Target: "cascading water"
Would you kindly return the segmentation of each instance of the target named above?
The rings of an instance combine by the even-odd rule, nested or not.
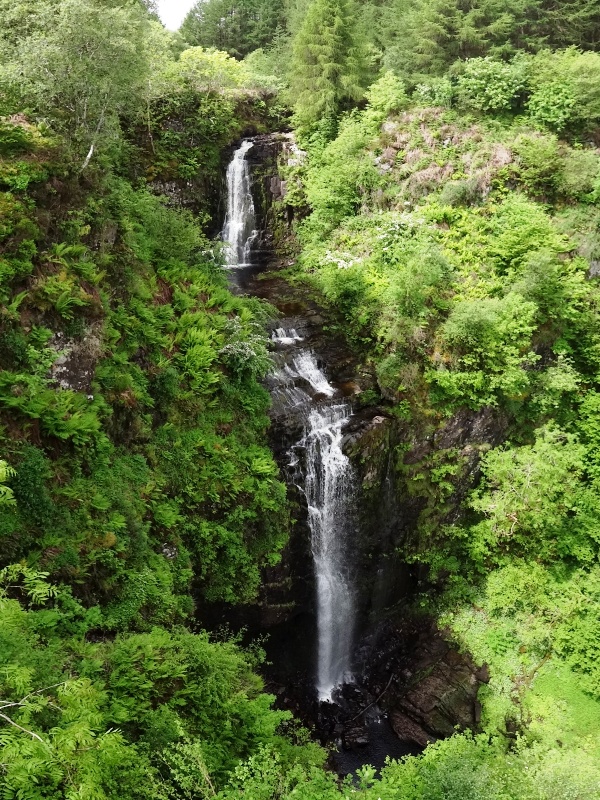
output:
[[[348,350],[325,340],[321,309],[273,273],[256,279],[269,249],[259,251],[254,245],[270,240],[255,230],[260,226],[253,203],[249,153],[254,145],[252,164],[262,160],[266,151],[263,137],[244,141],[234,155],[227,171],[228,202],[226,219],[222,234],[227,256],[228,277],[232,290],[268,299],[285,315],[271,336],[275,368],[266,380],[272,399],[272,444],[277,457],[287,460],[290,478],[305,498],[316,589],[318,642],[316,687],[321,704],[315,710],[312,693],[306,694],[305,678],[313,660],[304,643],[314,624],[307,614],[305,590],[310,564],[304,564],[306,547],[298,535],[290,544],[290,560],[265,588],[265,605],[271,636],[268,645],[273,680],[290,690],[287,705],[297,710],[307,703],[321,736],[336,742],[340,752],[334,757],[337,771],[347,775],[368,762],[382,767],[386,756],[400,757],[411,751],[398,741],[377,704],[372,704],[373,696],[352,659],[358,604],[356,572],[359,561],[359,536],[355,536],[357,487],[350,461],[343,452],[343,439],[352,410],[343,397],[358,390],[355,381],[330,384],[311,346],[328,354],[328,362],[337,364],[335,374],[347,377]],[[339,692],[337,688],[351,680],[355,686]],[[288,608],[299,611],[295,616],[288,616]]]
[[[227,170],[227,213],[222,234],[222,238],[225,244],[227,267],[233,269],[250,266],[253,245],[258,235],[256,227],[256,214],[251,189],[251,179],[249,165],[246,157],[253,144],[252,140],[245,140],[240,147],[236,150]]]
[[[306,451],[304,489],[307,501],[317,588],[318,656],[317,689],[320,701],[330,700],[334,689],[350,678],[351,658],[355,618],[354,599],[348,561],[349,508],[352,491],[352,472],[349,460],[342,450],[342,428],[350,414],[349,404],[334,404],[314,408],[309,415],[304,437],[300,444]]]
[[[351,465],[342,448],[342,430],[351,413],[350,405],[334,398],[337,392],[320,368],[314,353],[302,347],[303,338],[294,327],[276,329],[272,335],[277,366],[268,379],[272,397],[274,415],[293,416],[301,423],[302,435],[290,451],[290,465],[306,498],[316,581],[318,644],[317,690],[320,701],[330,701],[335,688],[351,677],[351,661],[355,616],[355,602],[352,577],[348,555],[353,481]],[[226,245],[227,267],[236,270],[251,266],[252,248],[258,236],[247,154],[254,144],[246,139],[235,153],[227,171],[228,205],[222,237]]]
[[[318,641],[317,690],[320,701],[330,701],[335,688],[351,678],[351,661],[355,616],[355,601],[349,557],[351,509],[353,490],[352,465],[342,449],[343,428],[351,413],[350,404],[332,400],[336,392],[320,368],[313,353],[301,348],[297,353],[293,347],[303,340],[295,330],[278,329],[272,339],[291,352],[285,356],[285,364],[271,375],[271,390],[276,403],[283,412],[301,414],[303,421],[303,435],[290,452],[290,465],[300,477],[299,487],[306,497],[316,584]]]

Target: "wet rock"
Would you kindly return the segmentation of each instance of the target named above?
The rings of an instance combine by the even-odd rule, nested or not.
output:
[[[419,747],[424,748],[435,739],[423,729],[420,725],[403,713],[399,711],[393,711],[390,716],[390,722],[395,733],[401,741],[414,744]]]
[[[504,440],[508,423],[508,418],[496,409],[488,406],[478,411],[472,411],[468,409],[463,409],[456,413],[435,435],[433,445],[438,450],[484,443],[496,446]]]
[[[414,620],[399,627],[389,621],[371,641],[371,655],[362,666],[371,690],[378,690],[388,675],[387,686],[380,699],[380,705],[388,712],[392,726],[402,740],[422,747],[430,741],[452,735],[456,728],[476,730],[480,719],[479,689],[490,677],[485,667],[478,668],[468,657],[458,652],[432,622]]]
[[[368,746],[370,739],[368,729],[360,724],[355,726],[344,728],[342,735],[342,742],[345,749],[355,749]]]

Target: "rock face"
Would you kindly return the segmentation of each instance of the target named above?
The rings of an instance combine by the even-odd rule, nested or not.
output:
[[[399,625],[389,621],[381,626],[370,645],[369,656],[364,664],[365,680],[370,692],[379,698],[379,705],[388,715],[394,731],[402,741],[421,747],[434,740],[450,736],[457,726],[462,729],[476,729],[480,718],[480,706],[477,697],[479,688],[489,680],[486,667],[477,668],[470,659],[453,648],[431,621],[408,620]]]
[[[282,182],[278,173],[278,161],[289,137],[285,134],[276,133],[261,135],[253,137],[254,144],[247,157],[253,182],[253,197],[256,209],[259,233],[259,238],[256,246],[255,255],[257,262],[272,260],[274,252],[274,232],[276,227],[274,216],[275,203],[282,200],[285,193]]]
[[[58,387],[75,391],[89,393],[94,375],[97,362],[102,353],[102,325],[91,325],[80,339],[69,339],[61,332],[56,332],[48,344],[57,352],[58,357],[51,368],[49,376]]]

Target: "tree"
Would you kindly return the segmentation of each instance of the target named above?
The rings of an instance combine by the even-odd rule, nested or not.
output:
[[[110,140],[118,128],[118,116],[126,109],[130,112],[138,103],[147,69],[147,62],[144,37],[149,24],[146,11],[139,4],[111,8],[86,0],[63,0],[46,28],[27,38],[18,49],[13,78],[20,86],[25,103],[34,103],[37,112],[46,116],[80,156],[87,152],[84,168],[102,140]]]
[[[295,107],[296,118],[299,125],[305,127],[327,117],[335,117],[348,103],[359,100],[363,92],[361,85],[364,69],[364,57],[357,39],[355,22],[351,0],[313,0],[309,6],[303,23],[294,41],[291,74],[291,96],[296,98]]]
[[[283,24],[283,10],[281,4],[268,0],[199,0],[186,17],[181,28],[181,33],[189,44],[208,48],[213,47],[227,52],[231,55],[241,58],[255,50],[269,45]]]
[[[545,48],[561,48],[573,45],[586,49],[595,49],[600,38],[600,11],[595,0],[571,0],[561,3],[544,0],[418,0],[414,2],[403,0],[394,0],[381,12],[381,40],[386,51],[385,65],[407,77],[422,78],[433,75],[441,75],[455,62],[488,55],[499,58],[507,58],[521,51],[533,53]]]

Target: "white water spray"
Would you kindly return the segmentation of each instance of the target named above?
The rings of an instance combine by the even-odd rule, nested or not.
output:
[[[352,472],[349,460],[342,450],[342,428],[350,413],[348,404],[335,404],[313,409],[309,416],[304,438],[301,443],[306,449],[305,488],[311,533],[311,543],[316,575],[318,630],[318,656],[317,689],[320,701],[330,701],[334,689],[350,679],[351,657],[354,630],[355,602],[348,562],[350,502],[352,491]]]
[[[271,376],[274,398],[288,411],[295,409],[303,414],[304,434],[291,451],[291,467],[301,466],[300,488],[306,497],[316,584],[318,642],[317,690],[320,701],[331,701],[334,688],[351,679],[351,661],[355,616],[355,601],[349,555],[350,544],[349,537],[352,512],[353,476],[350,460],[342,451],[343,428],[352,411],[349,404],[332,400],[336,391],[319,367],[314,354],[306,350],[299,350],[289,361]],[[279,329],[276,340],[292,344],[295,332]]]
[[[293,345],[303,340],[301,336],[297,332],[295,328],[293,328],[288,331],[282,328],[278,328],[272,332],[271,338],[274,343],[285,346]]]
[[[251,191],[251,179],[249,165],[246,156],[248,152],[253,146],[253,141],[245,140],[235,153],[228,167],[227,172],[228,208],[222,235],[225,247],[227,266],[232,269],[250,266],[252,247],[258,235],[256,227],[256,213]]]

